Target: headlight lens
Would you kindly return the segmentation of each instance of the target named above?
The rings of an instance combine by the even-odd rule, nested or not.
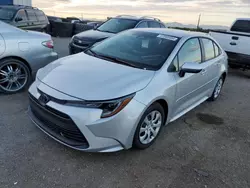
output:
[[[92,108],[98,108],[103,110],[101,117],[101,118],[105,118],[110,117],[120,112],[132,99],[135,95],[136,94],[132,94],[121,98],[107,101],[68,101],[64,104],[66,105],[79,107]]]

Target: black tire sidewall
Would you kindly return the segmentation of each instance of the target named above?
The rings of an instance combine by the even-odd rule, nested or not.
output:
[[[0,92],[7,94],[14,94],[22,91],[26,89],[28,89],[26,88],[30,85],[31,81],[31,73],[29,69],[26,64],[21,61],[17,59],[9,58],[1,60],[0,61],[0,65],[1,67],[9,63],[10,62],[14,62],[22,65],[26,70],[28,74],[27,82],[23,88],[17,91],[12,92],[8,92],[0,88]]]
[[[158,103],[154,103],[145,111],[140,120],[137,126],[134,137],[133,142],[133,147],[139,149],[145,149],[152,145],[158,137],[159,136],[163,126],[165,122],[165,115],[163,107]],[[156,110],[160,112],[162,116],[162,124],[158,133],[154,140],[147,144],[142,144],[140,141],[139,137],[139,133],[141,125],[145,118],[150,112],[154,111],[155,110]]]

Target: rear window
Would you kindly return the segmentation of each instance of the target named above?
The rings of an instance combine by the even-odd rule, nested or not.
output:
[[[32,10],[26,10],[28,15],[29,20],[32,21],[37,21],[37,18],[34,11]]]
[[[0,7],[0,20],[12,20],[12,19],[14,16],[16,12],[16,10],[8,8]]]
[[[124,19],[115,18],[111,19],[104,23],[96,29],[103,32],[118,33],[125,30],[134,28],[137,25],[138,21],[136,20]]]
[[[148,23],[150,29],[151,28],[160,28],[161,27],[159,23],[157,22],[151,21]]]
[[[231,31],[241,32],[250,33],[250,21],[246,20],[238,20],[238,22],[237,20],[233,26],[232,25]]]
[[[38,10],[36,11],[35,12],[36,16],[39,21],[45,21],[46,20],[46,16],[45,15],[42,11]]]

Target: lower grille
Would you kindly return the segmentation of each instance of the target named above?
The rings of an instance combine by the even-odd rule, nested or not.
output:
[[[87,140],[69,116],[50,107],[41,105],[38,100],[31,95],[29,95],[30,103],[30,109],[35,118],[42,122],[37,124],[45,131],[59,140],[69,145],[74,146],[82,146],[85,148],[89,147]]]

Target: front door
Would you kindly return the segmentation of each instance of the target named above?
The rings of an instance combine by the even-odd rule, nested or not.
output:
[[[176,57],[175,61],[177,61],[178,67],[178,71],[179,71],[183,64],[189,62],[194,62],[199,64],[203,67],[203,69],[200,73],[194,74],[196,73],[186,73],[184,77],[180,77],[178,73],[177,71],[176,73],[176,91],[175,106],[173,116],[174,120],[175,119],[184,114],[186,110],[187,110],[194,105],[197,104],[205,98],[206,94],[204,90],[204,88],[207,82],[206,71],[207,65],[205,64],[201,64],[202,63],[202,59],[201,46],[198,38],[192,38],[185,42],[181,49]]]

